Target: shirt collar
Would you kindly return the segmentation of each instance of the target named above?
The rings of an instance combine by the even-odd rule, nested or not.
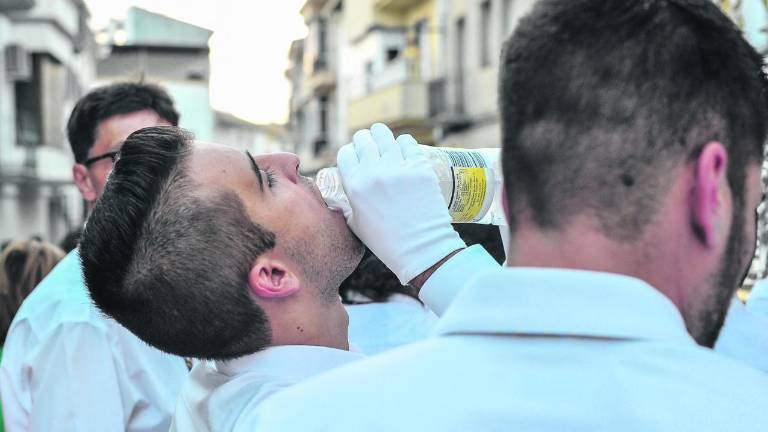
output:
[[[292,377],[298,379],[303,379],[365,357],[361,354],[353,352],[320,346],[300,345],[285,345],[272,347],[246,356],[231,360],[215,362],[216,369],[221,373],[230,376],[234,376],[249,372],[256,372],[262,375],[280,377]]]
[[[577,270],[546,268],[506,268],[477,277],[459,294],[441,320],[436,330],[437,334],[505,334],[601,338],[669,340],[681,343],[694,343],[678,310],[670,300],[651,286],[641,280],[623,275]]]

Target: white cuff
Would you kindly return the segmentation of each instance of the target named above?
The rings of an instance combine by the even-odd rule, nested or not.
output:
[[[474,245],[461,251],[452,257],[437,269],[424,284],[420,290],[419,297],[436,315],[441,316],[468,281],[477,275],[485,272],[499,269],[501,265],[480,245]]]

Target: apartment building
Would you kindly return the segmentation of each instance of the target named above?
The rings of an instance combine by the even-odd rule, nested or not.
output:
[[[114,21],[96,35],[101,51],[97,65],[97,77],[99,85],[122,81],[143,81],[157,83],[163,86],[173,98],[181,116],[179,126],[192,131],[199,140],[214,140],[215,116],[210,104],[209,79],[210,75],[209,40],[213,31],[136,7],[131,7],[124,21]]]
[[[347,109],[349,133],[377,122],[383,122],[389,125],[395,133],[409,133],[425,144],[434,144],[429,96],[430,82],[443,74],[441,31],[439,12],[440,1],[434,0],[362,0],[346,3],[344,12],[345,36],[349,44],[348,56],[342,74],[349,83]]]
[[[445,0],[446,7],[443,24],[444,31],[446,72],[442,80],[435,83],[431,94],[437,108],[434,113],[436,135],[441,146],[475,148],[500,146],[501,142],[497,103],[497,88],[499,61],[502,45],[512,32],[520,18],[529,12],[536,0]]]
[[[309,27],[309,37],[293,43],[290,53],[293,67],[286,73],[293,85],[291,128],[299,149],[313,148],[312,141],[317,136],[330,136],[328,149],[331,154],[341,145],[349,141],[352,133],[375,122],[385,122],[397,133],[411,133],[423,144],[459,147],[498,147],[500,143],[496,93],[500,50],[504,39],[510,34],[520,17],[529,11],[535,0],[358,0],[343,2],[308,1],[302,10]],[[312,61],[319,51],[318,45],[330,54],[336,79],[330,73],[325,80],[315,77]],[[333,163],[332,157],[318,162]],[[320,98],[313,102],[312,94],[319,94]],[[324,84],[317,93],[317,81]],[[333,15],[322,15],[333,10]]]
[[[73,184],[71,171],[74,160],[65,135],[66,121],[76,101],[87,91],[94,79],[95,65],[95,46],[92,34],[87,26],[88,12],[82,0],[0,0],[0,221],[0,240],[38,236],[46,240],[57,242],[69,231],[82,223],[84,216],[84,206],[78,191]]]
[[[230,146],[240,150],[246,150],[253,154],[270,153],[284,151],[288,146],[289,140],[284,125],[280,124],[259,124],[248,121],[226,112],[214,111],[214,134],[216,143]]]
[[[346,142],[344,101],[345,83],[339,79],[339,62],[342,57],[343,39],[340,34],[343,4],[341,0],[307,0],[300,11],[308,28],[308,35],[305,39],[294,41],[289,52],[290,67],[285,73],[292,85],[289,121],[294,152],[298,154],[302,162],[301,171],[310,175],[325,166],[333,165],[338,148]]]

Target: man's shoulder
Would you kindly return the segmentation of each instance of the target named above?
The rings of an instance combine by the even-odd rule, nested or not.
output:
[[[651,422],[663,417],[685,428],[692,425],[723,425],[768,420],[768,414],[761,407],[768,403],[768,378],[761,372],[702,348],[638,342],[607,342],[600,346],[577,342],[573,344],[510,342],[512,338],[493,336],[450,336],[431,339],[348,365],[301,383],[266,400],[255,415],[267,427],[291,427],[302,419],[292,419],[282,407],[307,406],[323,399],[323,408],[307,414],[309,421],[333,421],[322,412],[353,411],[355,419],[373,424],[382,421],[380,407],[396,403],[397,411],[407,418],[429,417],[446,411],[456,425],[469,418],[482,418],[490,422],[523,418],[528,414],[515,407],[521,404],[530,408],[555,407],[569,412],[580,406],[586,413],[601,405],[613,413],[604,420],[613,425],[628,419]],[[668,401],[682,399],[676,412],[677,419],[670,419]],[[573,420],[589,425],[592,420],[586,415]],[[723,411],[701,412],[707,406],[719,406]],[[645,405],[645,413],[636,412],[637,404]],[[736,423],[731,419],[735,414],[741,417]]]
[[[79,259],[76,253],[69,253],[30,294],[23,302],[16,315],[14,322],[26,320],[33,324],[48,327],[54,326],[60,323],[91,323],[100,326],[103,320],[102,316],[94,306],[91,301],[84,283],[79,265]]]
[[[111,326],[91,302],[81,274],[77,253],[73,252],[66,256],[30,294],[24,301],[15,315],[8,332],[4,351],[6,356],[12,356],[15,351],[22,350],[28,356],[50,340],[62,337],[62,333],[69,333],[76,329],[85,330],[91,335],[101,336],[106,340]]]
[[[367,391],[366,389],[377,388],[376,395],[369,395],[362,398],[370,400],[370,397],[387,397],[385,394],[388,388],[396,388],[406,380],[412,385],[418,385],[409,379],[418,374],[417,382],[424,383],[423,387],[430,388],[428,382],[441,375],[457,358],[451,354],[456,352],[454,347],[446,343],[445,338],[435,338],[421,341],[353,362],[313,377],[281,392],[267,401],[283,397],[293,400],[312,400],[332,388],[334,396],[342,396],[355,398],[355,390]],[[384,389],[384,393],[379,393],[377,389]],[[445,360],[440,365],[440,359]]]
[[[297,380],[267,376],[256,371],[229,375],[218,371],[214,362],[202,361],[194,366],[184,384],[178,399],[174,416],[175,430],[184,430],[183,425],[187,425],[187,429],[205,424],[209,430],[236,430],[248,423],[249,413],[253,412],[263,400],[275,393],[295,384]]]

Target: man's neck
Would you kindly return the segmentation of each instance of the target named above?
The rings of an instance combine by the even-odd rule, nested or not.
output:
[[[640,279],[648,283],[671,298],[674,296],[674,283],[670,286],[667,273],[668,267],[656,261],[663,259],[646,246],[649,242],[645,239],[629,242],[623,242],[610,237],[597,227],[595,222],[586,218],[579,220],[573,219],[563,230],[543,230],[530,225],[520,224],[512,237],[507,256],[507,265],[513,267],[540,267],[572,269],[605,272],[626,275]]]

